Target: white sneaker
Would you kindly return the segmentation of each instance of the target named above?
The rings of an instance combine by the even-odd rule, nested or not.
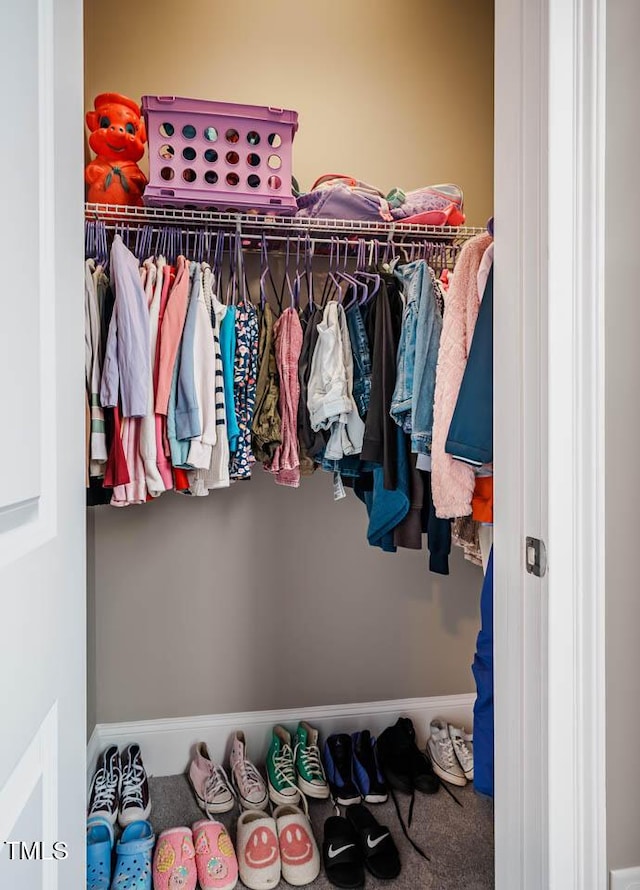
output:
[[[467,780],[454,751],[453,745],[446,722],[440,719],[434,719],[430,725],[430,737],[427,744],[434,771],[442,780],[457,786],[462,786],[466,785]]]
[[[237,792],[241,806],[245,809],[254,809],[263,810],[267,807],[269,798],[266,785],[256,766],[246,758],[246,745],[244,733],[238,730],[234,736],[230,760],[232,782]]]
[[[460,728],[449,724],[448,728],[455,754],[467,780],[472,781],[474,777],[473,734],[465,733],[464,728]]]

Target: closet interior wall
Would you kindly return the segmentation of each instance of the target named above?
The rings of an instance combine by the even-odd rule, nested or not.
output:
[[[640,436],[640,403],[637,392],[640,369],[638,334],[640,327],[640,305],[635,284],[640,277],[640,254],[637,248],[640,232],[636,209],[640,204],[640,181],[629,173],[637,164],[636,146],[640,137],[640,108],[634,98],[640,75],[640,63],[635,36],[640,32],[640,6],[633,0],[616,0],[607,4],[607,131],[605,179],[605,229],[606,233],[605,284],[605,448],[606,494],[605,498],[606,558],[606,703],[607,795],[606,799],[608,866],[612,869],[640,867],[640,801],[635,774],[631,785],[626,770],[619,767],[627,760],[627,741],[640,737],[640,648],[637,643],[640,624],[640,598],[638,594],[637,521],[636,493],[640,490],[640,467],[628,448]],[[619,213],[622,205],[635,209],[626,218]]]
[[[279,488],[258,466],[252,480],[195,500],[168,494],[154,504],[120,510],[104,507],[88,511],[88,724],[139,719],[471,692],[474,686],[470,668],[479,622],[480,570],[453,553],[449,578],[428,574],[426,551],[384,554],[367,546],[365,509],[352,494],[334,504],[331,479],[319,471],[296,491]],[[349,0],[245,2],[241,16],[234,4],[196,0],[181,4],[85,0],[85,102],[88,109],[99,92],[118,91],[136,98],[148,92],[294,107],[300,113],[300,129],[294,142],[294,173],[305,189],[323,172],[346,172],[386,189],[450,181],[463,185],[468,225],[484,225],[493,210],[493,3],[470,0]],[[120,23],[116,39],[105,39],[105,19]]]

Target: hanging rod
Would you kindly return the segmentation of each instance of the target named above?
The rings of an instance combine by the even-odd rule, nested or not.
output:
[[[175,208],[141,207],[95,203],[85,203],[85,220],[100,220],[110,224],[120,223],[136,225],[153,224],[169,226],[239,230],[244,235],[255,235],[282,232],[286,234],[309,234],[315,237],[314,233],[328,235],[340,234],[383,239],[388,239],[396,235],[431,241],[440,240],[451,242],[460,242],[484,233],[486,229],[478,227],[444,227],[420,225],[400,222],[345,220],[272,216]]]

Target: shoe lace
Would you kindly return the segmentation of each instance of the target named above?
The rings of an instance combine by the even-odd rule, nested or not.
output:
[[[238,772],[238,776],[243,787],[248,793],[255,791],[261,791],[263,786],[263,780],[258,770],[251,761],[245,759],[238,761],[235,768]]]
[[[463,760],[468,763],[470,763],[472,759],[472,755],[465,739],[463,738],[456,738],[453,742],[454,747],[459,759]]]
[[[116,772],[112,771],[107,772],[103,767],[96,774],[94,782],[95,795],[94,800],[93,809],[103,809],[105,806],[110,810],[114,808],[114,804],[118,789],[118,776]]]
[[[312,777],[326,782],[326,777],[322,761],[319,747],[315,745],[304,746],[299,743],[297,743],[294,749],[293,758],[296,763],[299,756],[304,768]]]
[[[286,785],[293,788],[299,793],[306,816],[309,816],[308,802],[304,793],[298,786],[296,780],[296,774],[294,764],[294,754],[289,744],[284,744],[279,753],[274,754],[273,761],[276,774],[281,781]]]
[[[439,754],[443,759],[447,767],[452,768],[456,763],[456,758],[455,753],[451,739],[445,738],[438,741]]]
[[[123,768],[122,794],[121,803],[122,808],[132,804],[134,805],[138,804],[142,805],[143,801],[142,787],[146,777],[144,768],[139,758],[136,756]]]
[[[206,781],[204,790],[205,796],[205,805],[213,804],[218,796],[224,792],[230,792],[235,799],[236,796],[230,784],[227,774],[222,766],[217,764],[212,764],[209,778]],[[215,817],[209,811],[208,805],[206,808],[208,818],[215,821]]]

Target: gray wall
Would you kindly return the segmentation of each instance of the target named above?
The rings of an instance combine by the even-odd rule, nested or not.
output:
[[[640,795],[638,791],[637,763],[640,740],[640,595],[638,547],[638,498],[640,491],[640,464],[634,447],[640,435],[640,289],[640,226],[637,221],[640,205],[640,179],[638,175],[638,147],[640,140],[640,105],[637,98],[640,81],[640,55],[637,50],[640,33],[640,4],[635,0],[607,0],[607,40],[606,281],[606,562],[607,818],[608,856],[611,869],[640,865]]]
[[[250,483],[238,483],[201,500],[168,494],[155,503],[123,509],[104,507],[95,509],[95,599],[96,713],[98,722],[104,722],[467,692],[475,688],[470,668],[479,621],[479,594],[483,573],[454,554],[449,578],[428,575],[426,551],[384,554],[367,546],[365,509],[350,491],[346,499],[334,504],[331,477],[317,472],[296,491],[279,487],[258,467]]]

